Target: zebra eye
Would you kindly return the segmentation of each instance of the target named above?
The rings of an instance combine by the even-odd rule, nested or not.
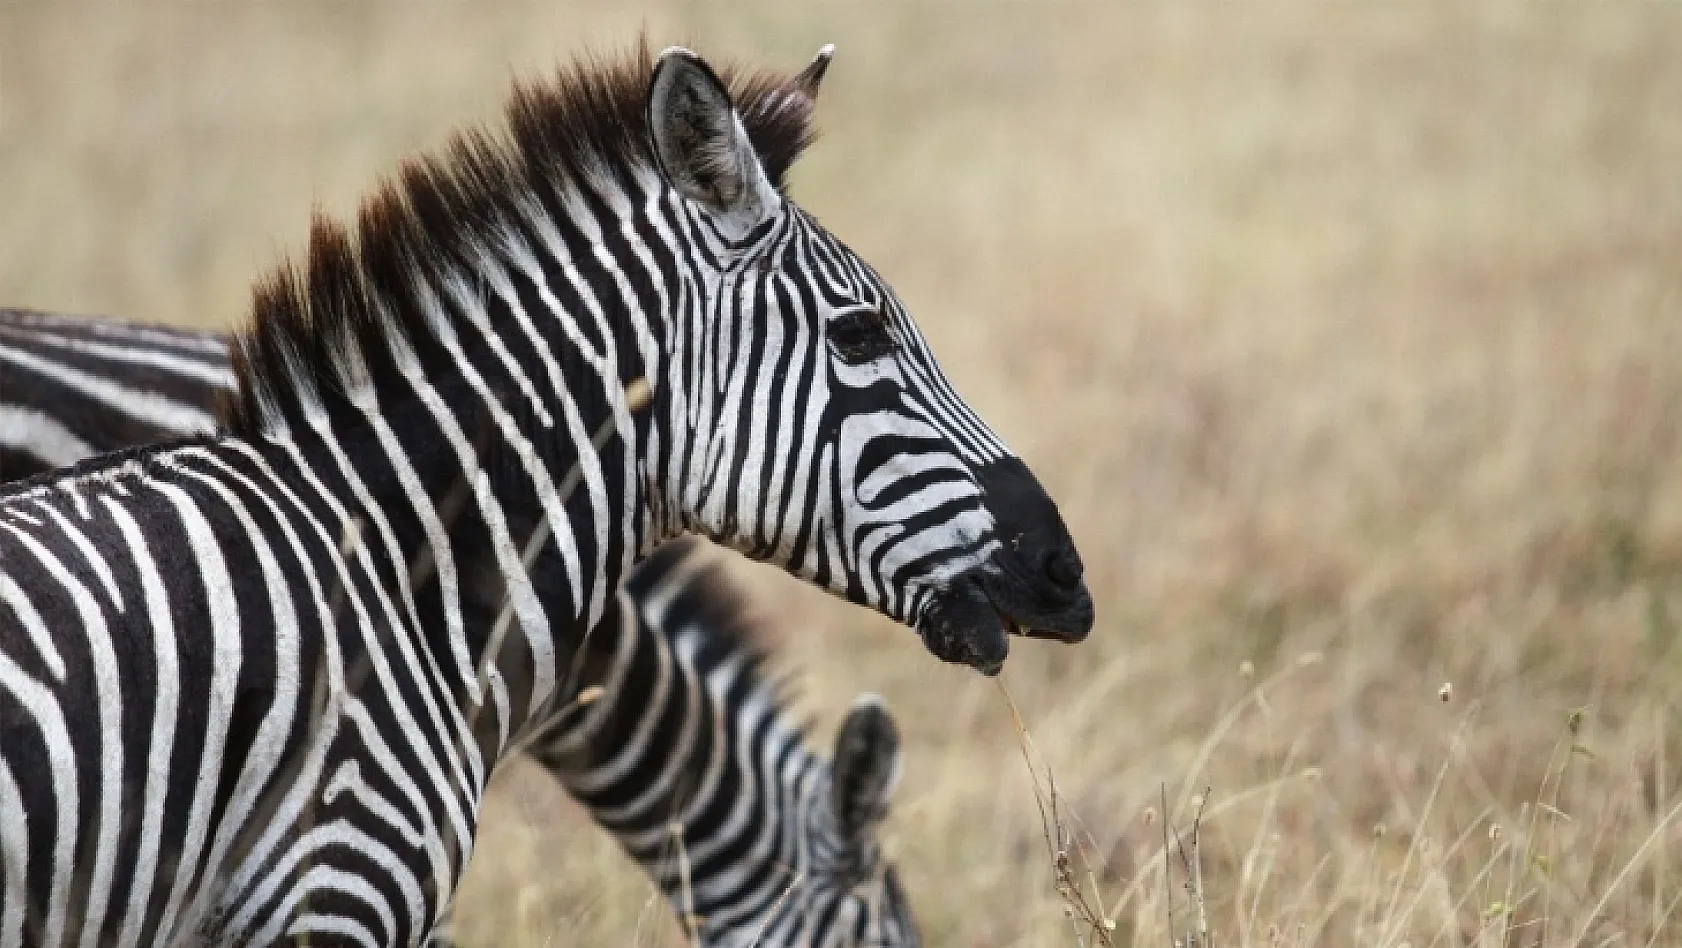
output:
[[[894,351],[898,346],[888,330],[886,315],[878,308],[861,308],[836,315],[829,322],[827,329],[830,342],[841,359],[851,365],[857,365],[877,359]]]

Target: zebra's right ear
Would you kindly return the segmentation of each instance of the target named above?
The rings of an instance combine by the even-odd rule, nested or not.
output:
[[[671,47],[662,52],[654,66],[647,103],[647,118],[655,154],[663,177],[681,195],[707,209],[727,240],[739,241],[775,212],[782,199],[770,182],[723,83],[703,59],[682,47]]]
[[[880,698],[872,694],[864,694],[855,699],[837,735],[832,766],[832,806],[841,835],[850,842],[863,842],[886,816],[892,792],[898,781],[902,766],[901,742],[897,726]]]

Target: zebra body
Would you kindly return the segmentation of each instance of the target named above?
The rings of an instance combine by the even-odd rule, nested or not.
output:
[[[916,944],[916,923],[890,867],[882,861],[872,830],[885,809],[899,748],[892,721],[874,700],[861,697],[843,727],[833,767],[806,748],[752,642],[743,607],[719,569],[706,563],[693,543],[668,541],[632,571],[613,610],[587,639],[579,672],[585,702],[563,708],[534,730],[524,749],[603,825],[656,882],[704,946],[855,943],[894,946]],[[232,391],[224,339],[211,333],[0,309],[0,362],[34,369],[6,375],[0,393],[13,419],[40,420],[0,434],[0,471],[38,474],[50,460],[60,466],[140,442],[161,442],[199,434],[192,412],[159,413],[141,422],[113,417],[115,403],[155,403],[158,397],[209,413]],[[863,802],[837,800],[836,786],[863,787]],[[446,944],[448,922],[432,934],[434,944]],[[134,365],[172,370],[165,380]],[[57,454],[67,439],[83,453]],[[88,340],[98,345],[64,345],[64,339]],[[62,377],[82,383],[66,389]]]
[[[577,68],[552,88],[521,88],[510,107],[511,141],[464,137],[448,162],[414,163],[362,212],[357,239],[318,221],[306,266],[259,287],[254,323],[234,352],[239,388],[223,434],[111,455],[0,490],[0,944],[417,944],[439,921],[471,849],[479,799],[494,763],[576,700],[588,633],[609,617],[630,562],[676,532],[703,532],[917,628],[937,656],[995,670],[1011,629],[1082,638],[1092,614],[1068,532],[1038,484],[950,391],[903,311],[874,273],[776,189],[804,143],[822,58],[802,76],[722,81],[692,53],[668,50],[658,61]]]

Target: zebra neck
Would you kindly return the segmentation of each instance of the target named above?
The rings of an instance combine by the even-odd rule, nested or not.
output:
[[[557,403],[523,402],[523,394],[501,395],[513,386],[434,375],[414,378],[414,398],[385,399],[357,413],[316,413],[257,442],[277,468],[298,472],[345,513],[341,553],[349,561],[370,549],[370,580],[395,591],[408,606],[407,617],[472,728],[476,754],[490,769],[533,718],[565,698],[555,694],[588,630],[598,622],[640,545],[644,503],[635,465],[635,438],[619,438],[618,413],[601,399],[576,401],[567,424]]]
[[[486,742],[500,751],[534,715],[548,710],[571,648],[600,620],[626,568],[675,522],[664,503],[652,510],[644,467],[671,451],[671,438],[653,434],[648,392],[659,402],[665,339],[679,309],[701,306],[693,275],[681,267],[651,264],[615,219],[627,213],[658,214],[623,195],[596,190],[594,203],[557,194],[546,201],[499,197],[495,232],[460,226],[425,235],[405,226],[363,234],[360,249],[323,226],[312,237],[310,271],[304,283],[280,281],[259,294],[254,328],[240,339],[242,391],[230,430],[322,452],[337,443],[354,465],[369,465],[368,488],[380,495],[364,505],[408,521],[397,553],[428,568],[429,591],[422,591],[429,641],[448,646],[466,705],[504,708]]]

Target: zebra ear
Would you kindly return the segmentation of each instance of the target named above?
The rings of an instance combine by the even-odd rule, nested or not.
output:
[[[775,212],[781,199],[769,181],[724,85],[703,59],[686,49],[671,46],[660,55],[654,67],[647,104],[647,117],[655,153],[663,178],[684,197],[709,210],[727,240],[740,240]]]
[[[861,842],[886,817],[892,792],[899,779],[902,763],[900,737],[896,724],[880,698],[872,694],[864,694],[855,699],[837,735],[832,766],[832,806],[840,833],[850,842]]]
[[[833,44],[827,44],[820,49],[811,63],[794,78],[794,84],[804,93],[808,100],[815,101],[823,78],[832,60],[835,48]]]

